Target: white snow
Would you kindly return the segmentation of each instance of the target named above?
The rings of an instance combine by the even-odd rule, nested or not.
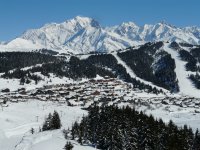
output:
[[[0,109],[0,150],[39,150],[43,149],[56,150],[62,150],[66,142],[63,135],[61,130],[65,128],[71,127],[72,123],[80,120],[82,116],[87,114],[86,111],[82,110],[78,107],[70,107],[65,104],[62,105],[58,103],[54,102],[44,102],[36,100],[30,100],[26,102],[16,103],[9,103],[9,107],[5,107],[2,112]],[[62,129],[53,131],[42,132],[38,132],[40,126],[42,126],[44,119],[51,111],[52,114],[55,109],[60,115],[62,123]],[[73,141],[75,150],[87,149],[89,150],[94,148],[87,146],[81,146],[77,143]],[[30,132],[30,128],[34,128],[36,132],[32,135]]]

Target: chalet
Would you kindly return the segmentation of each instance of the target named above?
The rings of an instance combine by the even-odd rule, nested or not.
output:
[[[94,83],[97,81],[93,79],[92,79],[90,80],[89,81],[89,82]]]
[[[105,76],[104,79],[110,79],[110,77],[109,76]]]
[[[10,89],[8,88],[4,89],[1,90],[2,93],[6,93],[10,92]]]
[[[48,90],[43,93],[47,94],[52,95],[55,93],[51,90]]]
[[[49,98],[42,96],[38,97],[40,99],[38,100],[45,101],[49,100]]]
[[[11,99],[10,102],[14,103],[18,103],[18,99]]]
[[[24,90],[20,91],[19,90],[19,94],[23,95],[27,95],[27,92]]]
[[[95,95],[100,95],[100,92],[98,91],[96,91],[91,94],[92,95],[97,96]]]
[[[99,97],[94,97],[93,99],[94,101],[98,101],[99,99]]]
[[[66,96],[70,94],[70,92],[62,91],[61,91],[58,93],[62,96]]]
[[[18,102],[26,102],[28,100],[26,99],[18,99]]]
[[[65,98],[61,98],[61,100],[60,98],[58,102],[61,103],[66,103],[66,99]]]

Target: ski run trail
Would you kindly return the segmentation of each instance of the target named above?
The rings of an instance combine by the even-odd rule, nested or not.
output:
[[[184,93],[186,95],[194,97],[200,97],[200,91],[194,87],[194,86],[188,77],[189,73],[188,71],[187,73],[185,66],[186,62],[182,61],[180,58],[178,52],[174,50],[169,47],[169,44],[165,44],[163,48],[164,50],[170,54],[171,54],[171,56],[175,61],[176,66],[175,70],[177,77],[180,90],[180,94]]]

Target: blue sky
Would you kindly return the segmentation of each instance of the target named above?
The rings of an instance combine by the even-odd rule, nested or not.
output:
[[[132,21],[139,25],[142,25],[146,23],[151,24],[159,22],[163,20],[167,22],[181,27],[185,26],[194,25],[200,26],[200,0],[0,0],[0,41],[5,41],[10,40],[16,37],[21,34],[26,30],[32,28],[37,28],[42,26],[43,24],[51,22],[62,22],[66,20],[74,17],[78,15],[91,17],[97,20],[104,26],[109,26],[119,24],[128,21]]]

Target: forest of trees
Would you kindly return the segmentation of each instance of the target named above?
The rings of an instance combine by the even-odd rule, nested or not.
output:
[[[190,54],[196,59],[196,71],[200,71],[200,68],[197,64],[198,63],[200,63],[200,47],[195,48],[191,49]]]
[[[38,66],[30,68],[31,69],[25,70],[17,69],[11,72],[6,72],[1,76],[4,78],[13,78],[20,79],[20,81],[22,84],[31,82],[30,81],[30,80],[34,80],[36,84],[37,83],[41,80],[42,80],[42,78],[34,74],[36,72],[40,72],[45,76],[49,77],[49,73],[52,73],[60,77],[67,77],[77,80],[75,79],[84,78],[92,78],[96,77],[97,74],[101,76],[117,77],[112,73],[112,72],[103,68],[99,67],[96,66],[84,60],[80,60],[77,58],[72,56],[69,62],[64,61],[60,60],[61,61],[55,61],[53,64],[52,62],[43,64],[42,66]]]
[[[127,51],[126,52],[118,53],[119,57],[129,66],[134,72],[137,76],[153,83],[157,85],[167,89],[173,92],[177,92],[179,91],[178,82],[176,79],[175,67],[175,62],[168,53],[158,50],[163,46],[163,42],[158,42],[156,43],[148,43],[140,47],[139,49]],[[159,58],[158,60],[155,58]]]
[[[187,62],[185,66],[187,71],[194,71],[192,72],[200,71],[200,67],[197,65],[200,61],[200,48],[191,48],[191,50],[189,51],[187,51],[183,49],[179,49],[179,53],[180,57],[182,60]]]
[[[41,64],[51,62],[59,61],[61,60],[57,57],[50,55],[43,54],[38,52],[0,52],[0,73],[9,71],[9,70],[22,68],[35,65],[37,64]]]
[[[171,48],[178,51],[182,49],[181,48],[179,45],[180,44],[174,41],[172,43],[171,41],[170,48]]]
[[[180,50],[179,53],[180,57],[182,60],[187,62],[185,66],[187,71],[197,71],[198,69],[197,65],[196,67],[197,61],[195,58],[196,57],[194,57],[190,54],[191,53],[185,50]]]
[[[189,77],[190,80],[191,78],[191,80],[197,89],[200,89],[200,76],[197,72],[194,76],[192,73]]]
[[[73,140],[77,140],[81,144],[87,144],[92,145],[100,149],[109,150],[123,150],[121,149],[130,150],[190,150],[200,150],[200,135],[198,129],[194,135],[192,129],[187,127],[186,125],[182,128],[177,127],[171,120],[167,125],[161,119],[157,120],[152,117],[154,116],[146,116],[143,112],[139,112],[132,108],[128,107],[119,108],[116,106],[98,106],[94,105],[88,108],[89,112],[87,117],[83,117],[81,123],[75,122],[73,125],[69,135],[69,133],[65,136]]]

